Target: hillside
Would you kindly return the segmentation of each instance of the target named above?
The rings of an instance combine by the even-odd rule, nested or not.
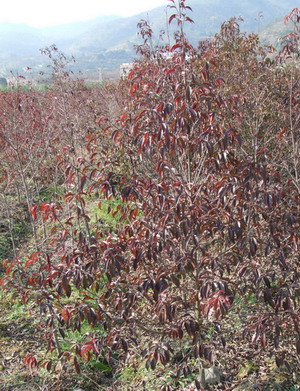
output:
[[[134,54],[134,44],[139,43],[136,25],[142,19],[149,20],[154,31],[166,30],[167,13],[171,12],[164,7],[159,7],[147,12],[141,13],[131,17],[123,18],[116,16],[101,16],[89,21],[73,23],[41,29],[34,28],[23,25],[15,25],[8,23],[0,24],[0,72],[7,76],[12,69],[16,73],[22,73],[22,68],[29,66],[38,72],[46,60],[40,56],[39,49],[54,44],[62,51],[69,55],[74,55],[77,61],[74,69],[85,71],[99,68],[110,69],[118,68],[121,63],[131,61]],[[191,0],[189,3],[193,9],[192,18],[195,23],[186,27],[186,32],[190,41],[195,45],[201,39],[210,37],[218,31],[221,23],[233,16],[242,17],[244,21],[241,28],[248,32],[263,32],[266,27],[270,30],[277,30],[279,26],[277,22],[295,6],[294,0],[287,0],[283,2],[276,0],[241,0],[232,0],[224,2],[223,0]],[[172,28],[168,35],[172,37]],[[268,40],[268,33],[263,36]],[[155,42],[159,42],[158,35]]]

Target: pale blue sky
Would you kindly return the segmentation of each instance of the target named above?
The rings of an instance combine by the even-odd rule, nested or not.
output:
[[[111,15],[130,16],[146,10],[154,8],[158,6],[169,4],[168,0],[4,0],[1,4],[0,22],[5,21],[15,23],[24,23],[34,27],[42,27],[61,24],[71,22],[91,19],[101,15]]]

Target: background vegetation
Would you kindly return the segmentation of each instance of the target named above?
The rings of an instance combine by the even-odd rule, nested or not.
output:
[[[0,326],[1,338],[7,348],[2,358],[4,389],[68,390],[80,385],[86,389],[127,390],[159,390],[226,389],[295,390],[298,385],[300,342],[299,317],[299,74],[299,12],[296,8],[285,18],[294,30],[281,40],[281,51],[276,53],[272,47],[263,47],[256,35],[241,33],[237,19],[226,21],[213,39],[201,41],[195,48],[186,38],[185,25],[193,22],[187,2],[170,0],[170,22],[177,25],[174,44],[154,45],[151,29],[146,20],[138,23],[143,44],[137,48],[140,55],[127,79],[116,84],[86,87],[83,82],[69,78],[68,59],[53,46],[43,51],[51,59],[53,84],[44,91],[18,87],[0,93],[0,159],[2,270],[1,280],[3,316]],[[20,363],[22,356],[31,373],[17,378],[11,367]],[[12,351],[12,342],[19,339],[25,348]],[[212,369],[218,379],[211,385],[206,374]],[[31,346],[28,339],[35,331]]]
[[[169,10],[164,7],[159,7],[140,14],[125,18],[114,16],[100,16],[92,20],[38,29],[21,24],[0,23],[0,76],[11,77],[11,70],[14,75],[24,74],[24,70],[28,67],[27,77],[35,81],[40,79],[40,71],[47,73],[47,59],[40,56],[40,48],[55,43],[65,54],[76,57],[76,63],[72,64],[72,71],[81,71],[85,78],[97,79],[99,67],[103,69],[103,76],[110,77],[105,70],[118,70],[121,63],[132,62],[135,56],[134,45],[139,43],[136,26],[141,19],[147,20],[151,25],[153,32],[153,43],[160,44],[169,40],[173,43],[173,34],[176,30],[176,24],[168,25],[167,21],[170,14]],[[190,42],[196,47],[200,40],[212,38],[219,30],[221,23],[233,16],[244,18],[241,24],[242,31],[258,33],[265,44],[277,45],[278,35],[284,35],[284,27],[281,22],[283,15],[287,14],[295,5],[294,0],[281,1],[277,0],[232,0],[225,2],[221,0],[191,0],[189,4],[193,9],[193,16],[194,24],[185,26],[185,32]]]

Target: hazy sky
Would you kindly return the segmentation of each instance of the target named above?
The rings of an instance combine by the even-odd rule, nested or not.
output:
[[[130,16],[145,10],[151,9],[161,5],[167,5],[169,0],[4,0],[1,4],[0,22],[3,21],[15,23],[24,23],[36,27],[42,27],[89,19],[102,15],[111,15]]]

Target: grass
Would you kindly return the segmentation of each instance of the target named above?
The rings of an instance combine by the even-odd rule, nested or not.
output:
[[[11,238],[9,230],[8,225],[4,219],[2,222],[2,227],[0,230],[0,259],[13,258],[12,243]],[[17,246],[24,242],[30,233],[30,229],[29,225],[26,221],[19,219],[15,218],[13,222],[13,229],[12,229],[15,242]]]
[[[28,369],[24,363],[24,358],[27,353],[38,354],[38,357],[45,357],[47,345],[43,340],[44,333],[44,329],[38,326],[39,315],[35,309],[30,306],[25,306],[18,301],[13,299],[13,294],[7,295],[0,291],[0,307],[2,315],[0,322],[0,391],[8,391],[12,390],[27,391],[47,390],[48,391],[70,391],[80,387],[86,391],[103,390],[107,389],[105,385],[110,383],[112,375],[112,369],[108,364],[101,360],[93,359],[89,362],[82,361],[81,366],[81,374],[74,376],[74,369],[72,363],[67,362],[63,373],[61,369],[57,368],[50,372],[42,368],[37,371]],[[104,331],[101,325],[93,328],[84,320],[81,332],[75,331],[67,330],[65,339],[59,339],[63,349],[69,349],[72,344],[84,342],[90,333],[103,333]],[[57,358],[57,353],[53,351],[52,356]],[[52,358],[48,352],[47,358]]]
[[[22,318],[23,319],[30,319],[31,317],[30,312],[30,308],[29,307],[24,305],[18,301],[14,299],[14,295],[12,294],[7,295],[7,294],[0,290],[0,294],[1,314],[1,321],[0,325],[4,323],[10,322],[10,321]]]
[[[120,224],[119,220],[121,216],[121,212],[117,212],[114,217],[110,212],[117,211],[118,206],[123,204],[120,200],[116,199],[111,199],[109,200],[101,200],[96,202],[92,202],[88,207],[88,211],[91,217],[91,223],[93,226],[102,225],[108,228],[110,227],[116,229]]]
[[[58,186],[52,185],[54,186],[49,186],[45,188],[39,193],[39,197],[42,201],[43,202],[53,202],[53,200],[58,198],[62,198],[64,194],[64,190],[62,186],[56,185]]]

